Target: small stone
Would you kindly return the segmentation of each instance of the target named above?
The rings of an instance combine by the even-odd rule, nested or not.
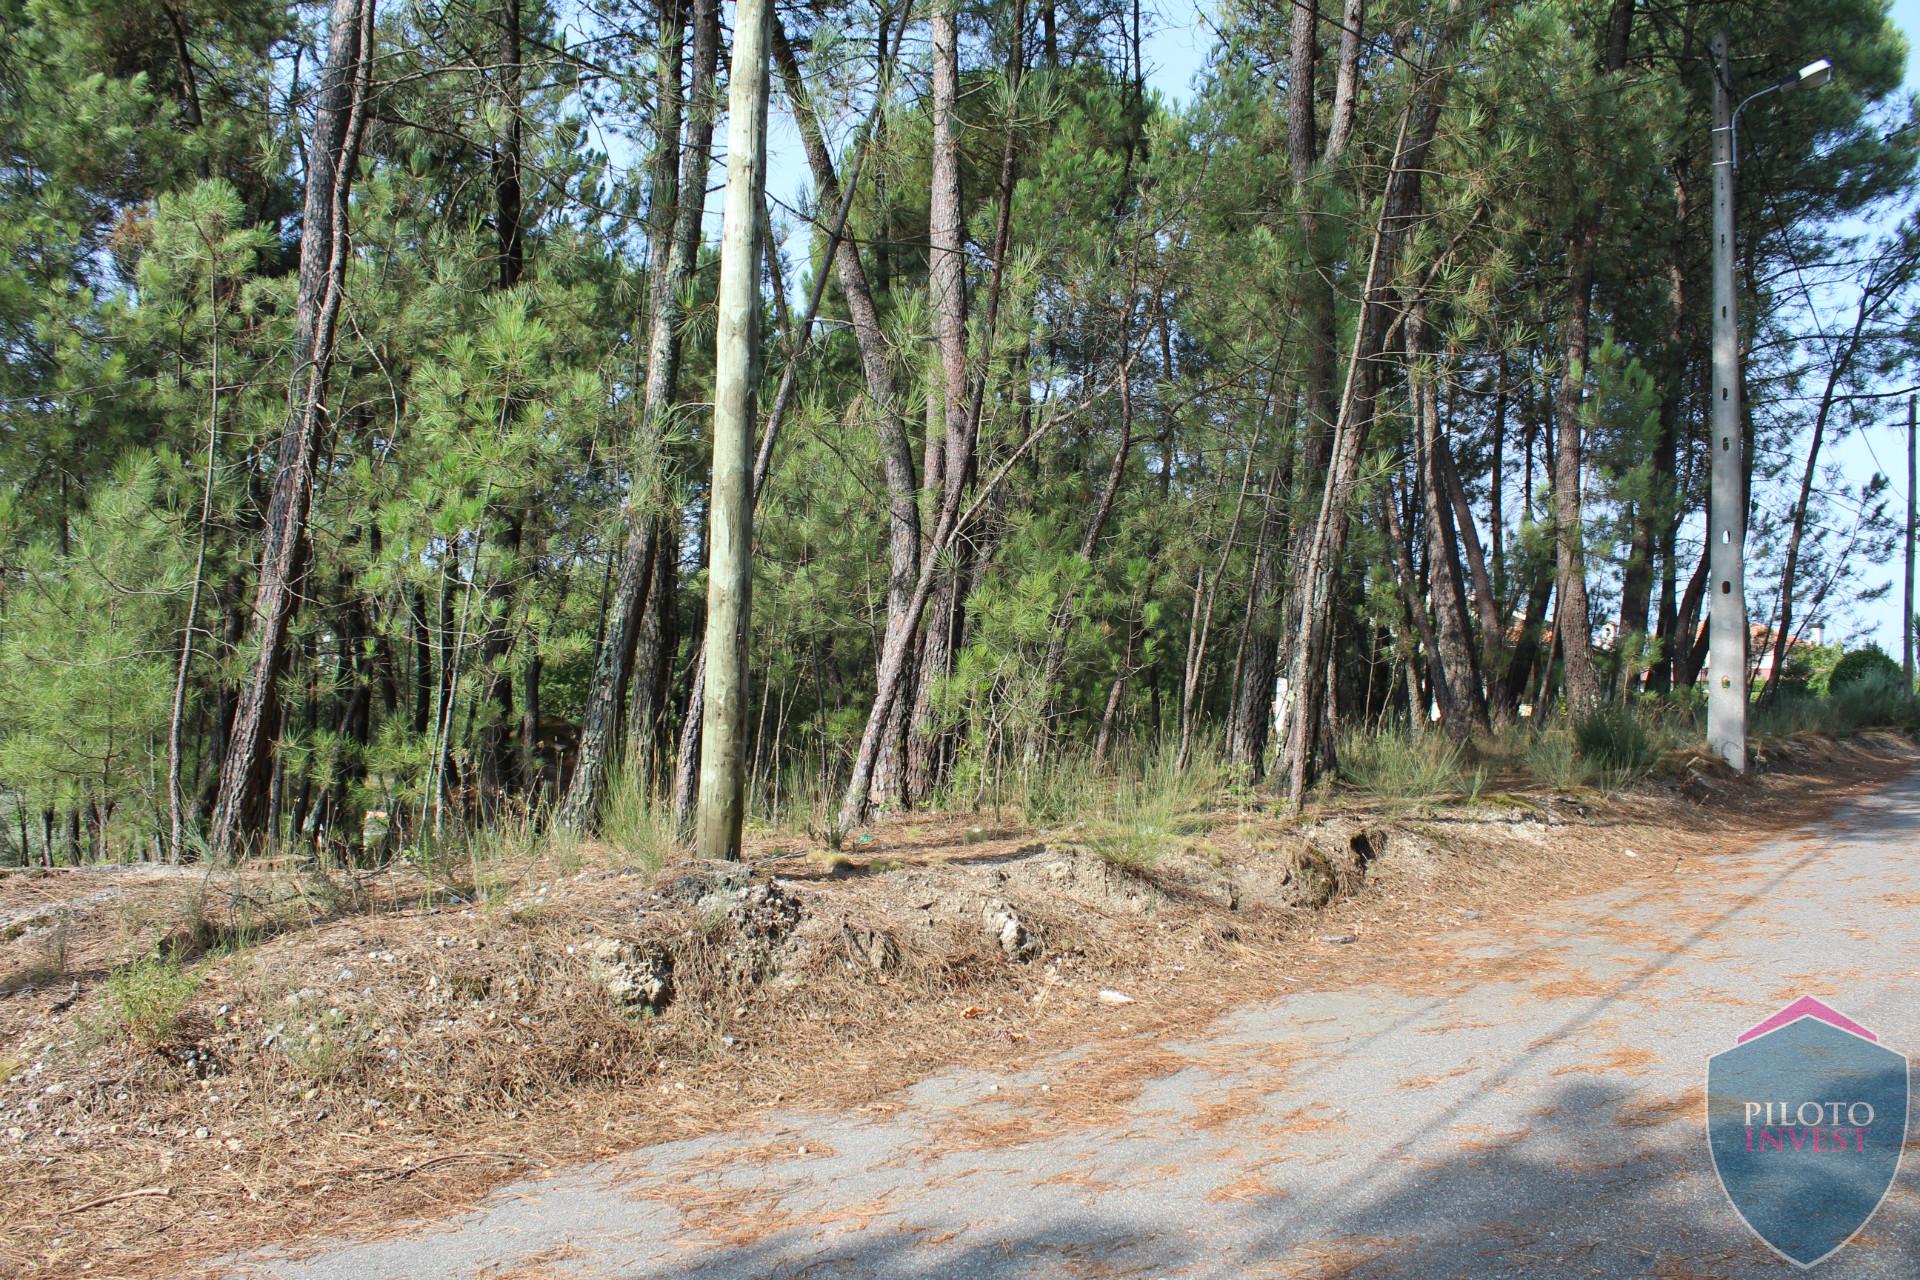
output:
[[[1035,953],[1038,944],[1015,908],[1008,902],[997,899],[989,902],[983,912],[983,922],[989,935],[1009,959],[1023,960]]]
[[[210,1130],[203,1126],[196,1128],[195,1133],[196,1139],[205,1140],[210,1136]]]
[[[1102,989],[1097,994],[1097,999],[1100,1003],[1111,1006],[1121,1006],[1134,1003],[1134,998],[1120,991],[1109,989]]]
[[[1338,945],[1351,944],[1357,941],[1356,935],[1349,933],[1344,934],[1322,935],[1319,939],[1322,943]]]

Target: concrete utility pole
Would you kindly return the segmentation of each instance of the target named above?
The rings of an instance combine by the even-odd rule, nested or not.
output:
[[[757,371],[760,257],[759,215],[765,178],[765,132],[768,104],[771,0],[738,0],[734,27],[720,273],[717,290],[717,328],[704,697],[697,809],[697,851],[702,858],[738,860],[744,816],[747,650],[751,617],[752,481]]]
[[[1712,155],[1713,176],[1711,465],[1708,527],[1711,579],[1707,745],[1736,771],[1745,772],[1746,756],[1748,620],[1744,592],[1744,539],[1746,534],[1740,364],[1734,247],[1734,141],[1727,34],[1719,30],[1711,40],[1714,73]]]
[[[1915,647],[1914,621],[1915,609],[1914,595],[1916,510],[1916,403],[1920,398],[1910,394],[1908,409],[1908,490],[1909,494],[1906,530],[1903,622],[1903,670],[1906,690],[1910,696],[1913,690]]]
[[[1821,58],[1733,104],[1728,36],[1722,29],[1711,40],[1714,77],[1713,108],[1712,382],[1709,523],[1711,584],[1708,717],[1708,746],[1738,772],[1745,772],[1748,699],[1748,618],[1744,593],[1744,550],[1746,506],[1739,322],[1735,272],[1734,181],[1738,157],[1738,117],[1744,107],[1765,94],[1823,85],[1832,78],[1832,63]]]

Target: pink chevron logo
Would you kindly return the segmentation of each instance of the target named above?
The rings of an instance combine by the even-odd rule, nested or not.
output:
[[[1878,1037],[1863,1027],[1814,997],[1802,996],[1737,1037],[1736,1043],[1743,1044],[1806,1017],[1812,1017],[1849,1033],[1877,1043]]]

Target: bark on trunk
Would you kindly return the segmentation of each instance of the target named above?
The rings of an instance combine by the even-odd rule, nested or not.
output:
[[[1577,720],[1597,709],[1601,697],[1593,658],[1584,553],[1580,470],[1582,427],[1579,414],[1588,359],[1592,293],[1595,279],[1594,258],[1601,234],[1598,208],[1582,209],[1567,242],[1567,297],[1563,331],[1565,360],[1556,402],[1557,438],[1554,460],[1554,502],[1560,607],[1556,636],[1563,663],[1563,682],[1570,719]],[[1603,73],[1611,78],[1624,67],[1628,51],[1635,0],[1613,0],[1600,61]]]
[[[1486,727],[1487,718],[1459,563],[1452,500],[1446,482],[1445,443],[1440,429],[1436,373],[1417,369],[1419,361],[1431,354],[1423,306],[1415,303],[1406,321],[1408,357],[1416,364],[1413,391],[1415,417],[1423,446],[1420,491],[1428,538],[1428,590],[1436,622],[1435,686],[1443,727],[1454,740],[1464,740],[1475,727]]]
[[[969,422],[967,347],[966,247],[959,150],[957,25],[953,0],[940,0],[931,16],[933,137],[929,216],[929,281],[940,367],[940,393],[944,407],[942,453],[939,468],[944,501],[955,504],[972,479],[974,441]],[[943,773],[945,747],[933,704],[937,683],[947,675],[964,605],[959,573],[942,577],[922,648],[907,755],[909,799],[924,801]]]
[[[483,811],[490,812],[510,794],[531,781],[531,775],[521,774],[508,748],[515,724],[514,682],[505,665],[513,641],[511,604],[528,517],[525,509],[513,509],[498,518],[494,536],[501,555],[488,585],[488,596],[494,603],[482,644],[482,668],[493,674],[494,718],[483,727],[477,747]],[[506,293],[519,283],[524,267],[521,170],[523,128],[521,22],[521,0],[501,0],[498,11],[497,96],[501,117],[493,149],[492,172],[498,265],[495,289]],[[501,422],[508,421],[515,409],[512,396],[501,407]],[[536,700],[538,695],[523,688],[521,702]]]
[[[1578,229],[1567,245],[1567,304],[1563,322],[1565,362],[1556,398],[1557,435],[1553,471],[1553,495],[1559,610],[1556,630],[1563,664],[1563,681],[1569,718],[1576,721],[1592,713],[1599,705],[1598,677],[1592,654],[1582,518],[1580,410],[1583,396],[1593,282],[1592,255],[1598,232],[1590,226]]]
[[[719,49],[719,0],[694,0],[692,19],[694,36],[684,144],[680,142],[680,11],[673,11],[658,78],[662,110],[652,167],[653,264],[647,374],[643,397],[643,424],[636,454],[643,461],[657,455],[677,393],[681,348],[682,298],[696,263],[713,133],[713,93]],[[677,550],[676,514],[662,510],[656,475],[636,473],[621,522],[621,537],[607,629],[588,691],[575,767],[558,820],[575,829],[589,829],[598,819],[618,738],[616,730],[631,679],[652,690],[662,684],[660,667],[634,673],[637,639],[643,629],[657,637],[669,633],[673,593],[650,590],[661,575],[655,563],[663,548]],[[655,643],[646,653],[656,664],[671,661],[671,646]],[[659,698],[649,698],[649,711],[664,711]],[[649,726],[635,723],[631,733],[658,732]]]
[[[917,482],[910,439],[893,385],[888,348],[856,242],[840,236],[833,254],[834,271],[848,310],[866,390],[880,442],[881,464],[887,489],[889,515],[886,643],[895,643],[911,624],[905,613],[919,565],[920,531]],[[799,130],[815,184],[819,207],[837,207],[842,201],[842,191],[796,57],[782,26],[776,22],[773,32],[773,50]]]
[[[346,276],[348,248],[347,207],[357,156],[370,77],[374,0],[333,0],[328,59],[322,82],[308,161],[288,419],[280,439],[273,494],[268,510],[253,609],[255,659],[235,712],[212,821],[210,845],[216,859],[227,860],[262,834],[268,818],[265,801],[273,768],[278,705],[275,688],[285,662],[285,643],[306,561],[307,526],[322,438],[337,319]]]
[[[1288,719],[1288,803],[1297,808],[1316,779],[1335,764],[1328,671],[1332,652],[1334,591],[1378,392],[1378,362],[1389,336],[1394,274],[1403,241],[1422,204],[1422,177],[1450,79],[1443,50],[1449,39],[1443,34],[1434,63],[1440,68],[1419,87],[1402,120],[1373,236],[1364,289],[1318,515],[1303,546],[1294,610],[1298,629],[1289,664],[1293,697]]]

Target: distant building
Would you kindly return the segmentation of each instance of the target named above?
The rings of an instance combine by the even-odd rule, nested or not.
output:
[[[1774,663],[1775,632],[1768,626],[1750,623],[1748,645],[1749,683],[1764,684],[1772,677]],[[1790,659],[1797,648],[1808,645],[1819,646],[1824,644],[1824,626],[1815,623],[1802,637],[1789,637],[1783,656]],[[1703,682],[1708,678],[1711,656],[1710,650],[1707,659],[1702,665],[1697,681]],[[1696,641],[1706,629],[1707,623],[1703,621],[1695,632]]]

